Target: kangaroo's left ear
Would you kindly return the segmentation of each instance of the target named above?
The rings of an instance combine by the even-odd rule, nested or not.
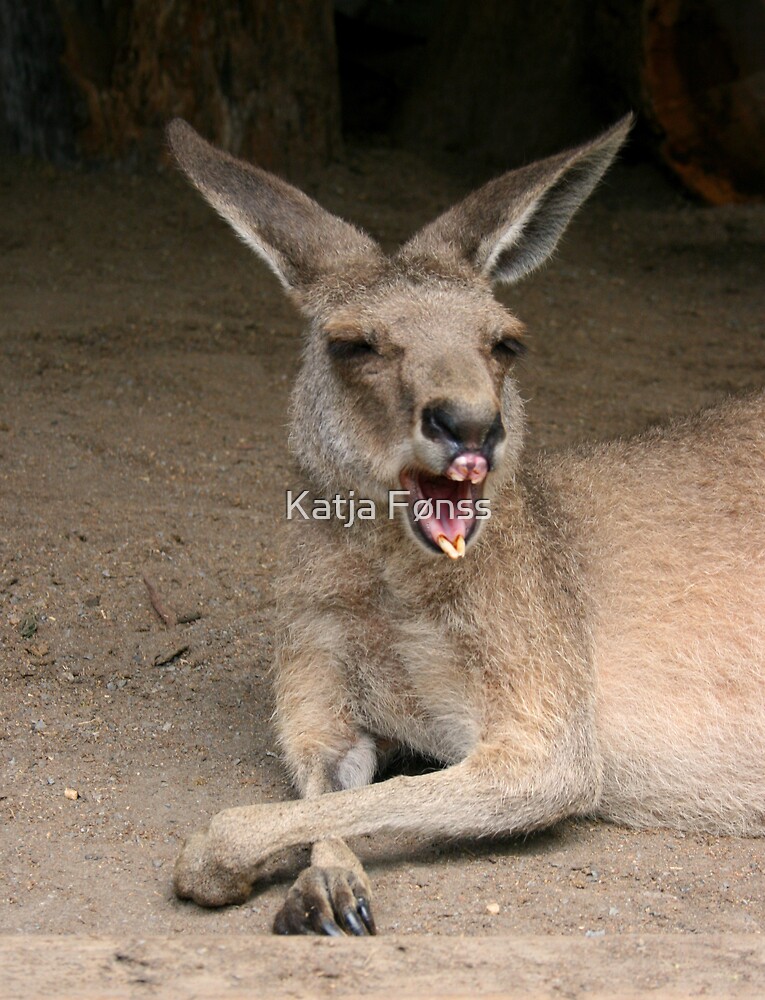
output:
[[[327,276],[345,273],[354,268],[359,275],[379,268],[381,253],[376,243],[360,230],[327,211],[301,191],[272,174],[214,148],[181,119],[174,119],[167,128],[167,137],[175,159],[194,185],[207,200],[274,272],[287,292],[300,304],[308,301],[312,290],[320,290]]]
[[[634,116],[628,115],[593,141],[574,149],[507,173],[489,182],[421,230],[405,246],[401,253],[441,257],[456,254],[494,282],[514,282],[540,265],[552,252],[574,213],[592,191],[612,161],[625,139]]]

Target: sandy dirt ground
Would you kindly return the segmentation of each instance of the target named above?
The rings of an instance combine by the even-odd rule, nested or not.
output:
[[[277,858],[272,878],[244,905],[211,912],[173,899],[171,869],[183,838],[219,808],[288,796],[270,725],[271,581],[277,561],[274,539],[292,476],[285,443],[285,407],[300,351],[299,322],[271,276],[175,174],[67,173],[16,160],[0,165],[0,815],[0,935],[264,935],[302,857]],[[647,164],[618,166],[574,223],[552,264],[502,297],[528,325],[530,350],[519,375],[529,407],[530,449],[619,434],[765,381],[764,206],[708,209],[690,201]],[[362,839],[356,845],[374,880],[377,923],[383,935],[566,935],[581,939],[631,935],[761,934],[765,926],[762,841],[636,831],[581,820],[521,842],[445,845]],[[311,189],[327,206],[359,222],[387,244],[397,243],[463,192],[460,181],[399,152],[364,147],[324,173]],[[182,624],[164,626],[152,607],[145,579]]]

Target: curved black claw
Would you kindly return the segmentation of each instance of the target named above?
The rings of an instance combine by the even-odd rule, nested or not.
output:
[[[364,896],[359,897],[357,909],[361,918],[369,933],[374,936],[377,932],[375,922],[368,902]]]
[[[322,933],[328,936],[343,936],[343,932],[332,919],[320,914],[317,919],[312,920],[313,929],[318,933]]]
[[[350,908],[343,910],[342,918],[345,925],[350,933],[357,936],[364,936],[366,933],[366,929],[357,915],[356,911]]]
[[[275,917],[273,928],[275,933],[284,935],[313,933],[331,936],[364,936],[376,933],[376,927],[372,916],[366,887],[352,871],[332,868],[311,867],[303,871],[289,892],[284,904]]]

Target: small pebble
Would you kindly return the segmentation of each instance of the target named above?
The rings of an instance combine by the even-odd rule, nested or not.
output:
[[[79,797],[79,793],[77,790],[70,788],[65,788],[64,794],[67,799],[73,800],[77,800]]]
[[[498,915],[500,912],[500,906],[497,902],[493,901],[486,905],[486,912],[492,915]]]

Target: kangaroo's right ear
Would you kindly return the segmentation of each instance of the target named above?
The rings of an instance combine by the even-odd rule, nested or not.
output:
[[[305,194],[281,179],[213,147],[182,119],[175,119],[167,126],[167,138],[175,159],[197,189],[238,234],[271,268],[287,291],[295,293],[297,298],[332,273],[337,274],[355,265],[374,265],[380,258],[380,250],[374,241],[356,228],[325,210]]]
[[[403,255],[425,256],[438,259],[455,254],[494,283],[515,281],[541,264],[552,252],[574,213],[592,191],[612,161],[625,139],[633,118],[628,115],[611,128],[587,144],[507,173],[489,182],[417,233],[402,250]]]

